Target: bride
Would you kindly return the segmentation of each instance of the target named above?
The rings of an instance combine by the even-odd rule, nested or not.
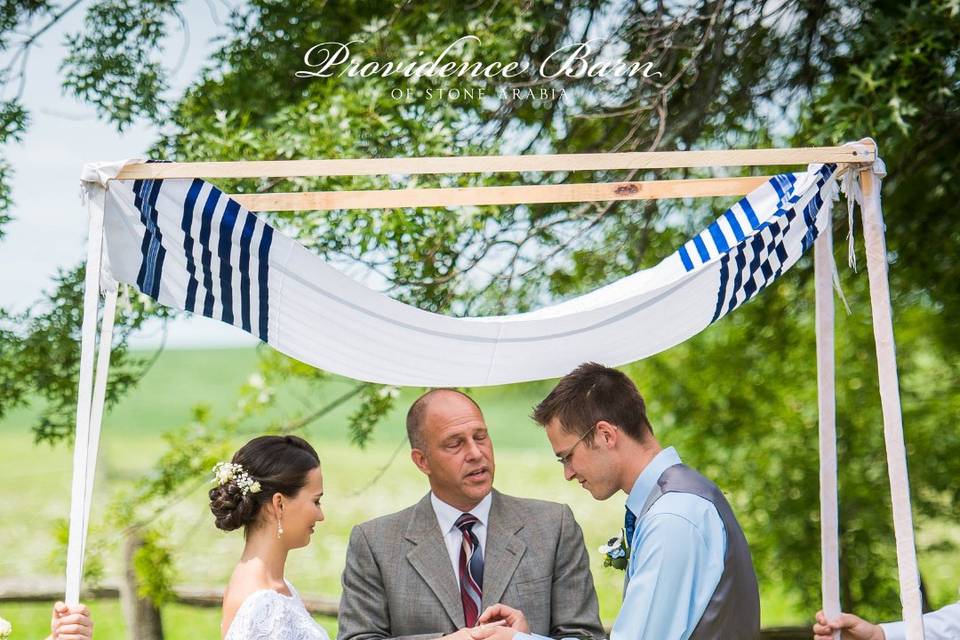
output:
[[[263,436],[253,439],[236,452],[230,463],[218,463],[214,469],[216,486],[209,491],[210,505],[217,527],[226,531],[244,528],[245,544],[241,558],[234,570],[224,594],[221,625],[222,640],[329,640],[328,633],[313,620],[292,584],[285,579],[284,570],[289,550],[308,545],[316,523],[325,520],[320,501],[324,493],[319,457],[311,445],[300,437],[289,436]],[[499,620],[452,634],[458,640],[486,640],[507,621]]]
[[[284,570],[288,551],[308,545],[316,523],[324,519],[320,501],[324,492],[319,457],[311,445],[301,438],[289,436],[264,436],[253,439],[236,452],[230,463],[219,463],[215,469],[217,486],[209,491],[210,505],[217,527],[226,531],[244,528],[245,546],[241,558],[233,572],[224,594],[220,636],[225,640],[329,640],[327,632],[313,620],[292,584],[285,579]]]

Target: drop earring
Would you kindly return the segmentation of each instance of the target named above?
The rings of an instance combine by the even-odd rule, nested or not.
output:
[[[278,515],[277,534],[277,539],[281,538],[284,532],[282,525],[282,504]]]

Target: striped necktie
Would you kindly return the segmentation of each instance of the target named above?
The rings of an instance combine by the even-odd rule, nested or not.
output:
[[[460,592],[466,626],[471,627],[475,626],[480,613],[482,598],[483,568],[483,559],[479,541],[471,528],[480,521],[473,514],[463,513],[454,524],[462,532],[462,543],[459,556],[459,580]]]

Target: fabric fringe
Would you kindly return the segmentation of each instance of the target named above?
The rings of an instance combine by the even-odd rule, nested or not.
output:
[[[833,287],[836,292],[846,311],[847,315],[851,315],[852,311],[846,299],[841,285],[837,265],[832,251],[829,257],[831,266]],[[829,182],[829,196],[828,200],[830,209],[828,213],[829,218],[832,222],[833,203],[839,201],[841,188],[835,175]],[[848,224],[852,230],[852,207],[848,212]],[[849,171],[843,175],[844,182],[851,174]],[[850,250],[852,253],[852,241],[851,239]],[[855,263],[853,264],[854,271],[856,269]],[[851,238],[850,231],[847,238]]]

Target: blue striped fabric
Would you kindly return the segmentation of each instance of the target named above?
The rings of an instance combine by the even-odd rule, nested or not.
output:
[[[146,229],[141,245],[141,251],[143,258],[140,270],[137,277],[137,284],[143,292],[155,298],[159,297],[160,277],[166,252],[162,245],[162,235],[158,227],[156,203],[160,188],[160,181],[150,180],[137,180],[134,184],[135,203],[140,212],[140,218]]]
[[[777,208],[770,217],[755,227],[753,236],[741,242],[722,254],[720,261],[720,284],[712,323],[751,299],[782,274],[788,256],[782,242],[798,215],[796,206],[801,196],[793,191],[795,180],[791,174],[774,176],[770,181],[779,197]],[[821,190],[830,178],[837,165],[825,164],[815,174],[815,194],[802,209],[802,220],[805,230],[801,252],[805,252],[811,247],[817,236],[817,215],[823,205]],[[743,205],[746,198],[737,205]]]
[[[141,245],[141,263],[136,283],[141,291],[159,301],[165,266],[181,271],[167,273],[165,277],[183,284],[183,299],[177,301],[183,309],[235,325],[266,342],[269,337],[269,319],[270,253],[274,229],[211,184],[194,178],[183,196],[183,180],[137,180],[133,182],[134,203],[145,229]],[[169,197],[183,202],[178,205],[178,230],[183,236],[174,243],[165,239],[158,223],[157,204],[165,182],[177,187],[179,196],[172,192]]]
[[[728,252],[733,247],[767,223],[760,220],[756,213],[754,204],[749,196],[743,198],[722,214],[704,230],[683,245],[677,252],[684,267],[688,272]],[[795,174],[781,174],[771,178],[768,182],[773,188],[778,197],[776,215],[782,215],[784,203],[792,197],[796,179]]]

